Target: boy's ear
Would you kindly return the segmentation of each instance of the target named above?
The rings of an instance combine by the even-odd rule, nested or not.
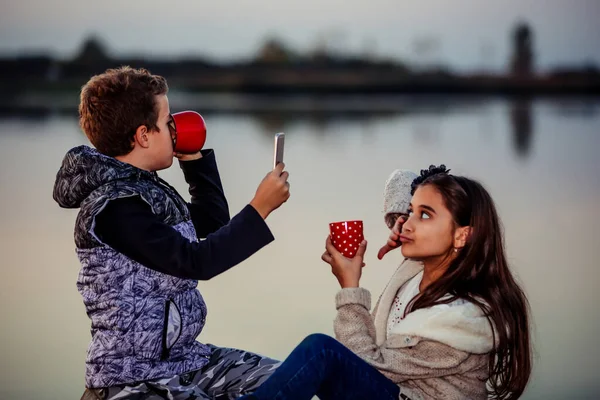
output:
[[[136,144],[142,147],[143,148],[145,148],[149,147],[149,136],[148,138],[149,133],[147,127],[144,125],[140,125],[136,130],[134,137],[134,145]]]

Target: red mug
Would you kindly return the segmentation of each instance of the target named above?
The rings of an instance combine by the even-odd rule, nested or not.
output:
[[[198,113],[194,111],[182,111],[172,115],[175,127],[171,127],[175,130],[174,135],[174,151],[178,153],[191,154],[196,153],[202,149],[205,143],[207,130],[206,124],[202,116]]]
[[[350,221],[343,221],[330,223],[330,233],[332,242],[335,248],[345,257],[352,258],[356,255],[360,243],[364,240],[363,225],[363,221],[357,220]]]

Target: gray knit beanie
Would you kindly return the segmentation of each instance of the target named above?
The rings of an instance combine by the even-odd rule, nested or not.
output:
[[[384,193],[384,201],[383,205],[384,219],[387,226],[391,229],[393,226],[397,217],[393,214],[403,214],[407,212],[412,197],[411,192],[411,185],[413,181],[419,175],[409,170],[403,170],[397,169],[391,173],[385,184]]]

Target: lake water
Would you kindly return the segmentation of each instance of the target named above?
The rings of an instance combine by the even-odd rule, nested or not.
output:
[[[331,220],[364,219],[368,248],[362,285],[378,295],[402,258],[398,252],[378,262],[375,252],[388,236],[382,213],[382,193],[385,180],[395,168],[419,169],[444,162],[453,172],[480,179],[493,195],[504,224],[509,261],[531,300],[535,357],[534,373],[524,399],[600,399],[600,318],[599,305],[600,213],[600,101],[587,99],[542,100],[513,102],[499,99],[405,99],[401,101],[357,99],[337,106],[335,102],[306,107],[307,100],[272,113],[264,110],[206,113],[209,135],[207,146],[215,149],[232,216],[244,207],[272,163],[272,135],[281,129],[287,133],[285,157],[293,193],[288,203],[269,217],[268,223],[277,240],[237,267],[199,286],[209,306],[207,325],[199,340],[219,345],[242,348],[283,359],[304,336],[314,332],[333,334],[334,296],[339,286],[320,257]],[[44,116],[1,115],[0,120],[0,314],[1,318],[0,343],[0,399],[78,399],[83,390],[84,359],[90,337],[89,322],[75,285],[79,267],[74,251],[73,226],[77,211],[60,209],[51,197],[54,178],[66,150],[87,142],[72,114],[51,113]],[[186,196],[187,187],[177,164],[160,174]],[[173,95],[172,112],[185,108],[184,97]]]

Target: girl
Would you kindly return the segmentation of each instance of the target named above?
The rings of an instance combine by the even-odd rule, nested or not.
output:
[[[314,394],[321,399],[485,399],[516,399],[523,393],[531,373],[531,357],[527,299],[513,277],[506,260],[500,223],[493,201],[487,191],[477,181],[453,175],[443,165],[425,170],[414,181],[408,219],[399,218],[386,244],[379,252],[380,259],[400,242],[404,261],[391,279],[371,314],[370,292],[358,286],[366,245],[364,240],[353,260],[343,257],[333,246],[328,236],[322,259],[330,265],[342,288],[336,297],[337,315],[334,325],[337,340],[318,334],[307,337],[257,390],[242,399],[311,399]]]

